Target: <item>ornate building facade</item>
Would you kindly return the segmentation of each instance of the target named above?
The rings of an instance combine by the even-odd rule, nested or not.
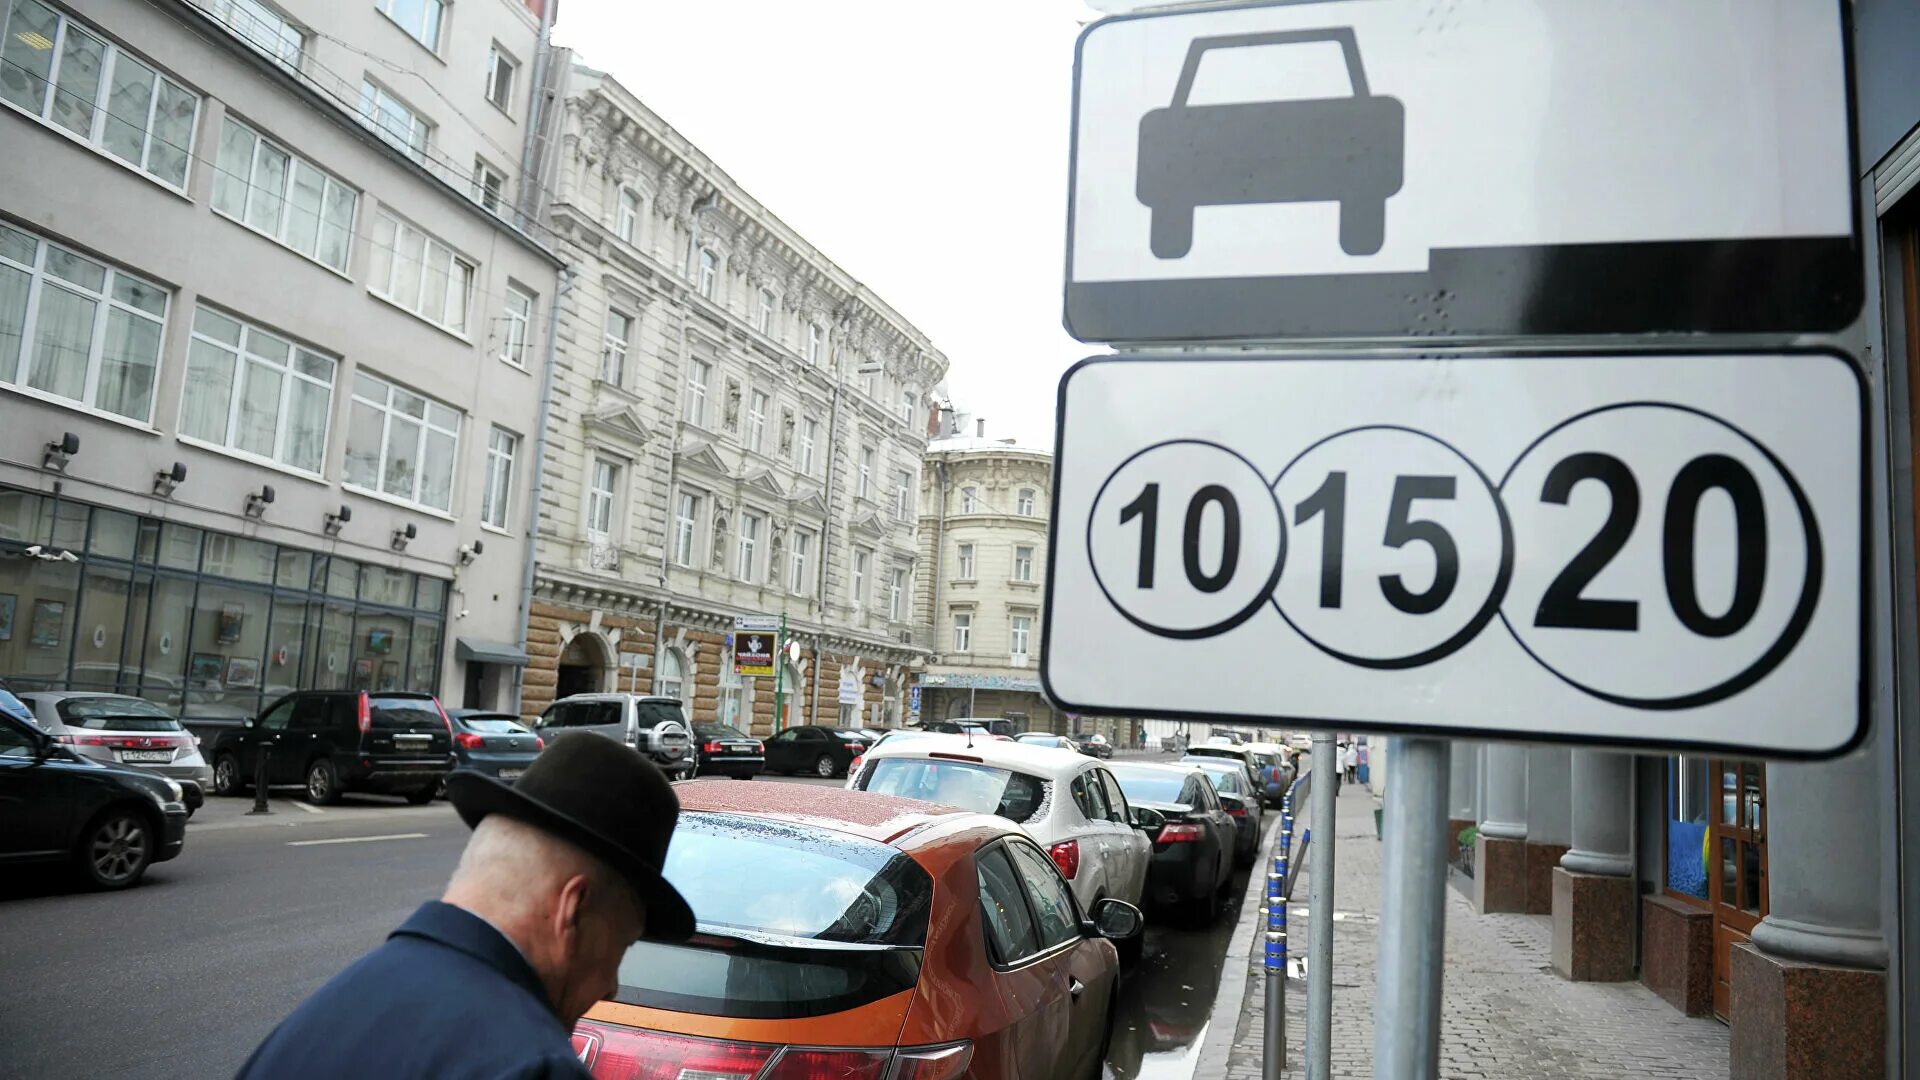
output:
[[[544,214],[557,248],[574,270],[561,306],[541,496],[541,521],[521,710],[529,716],[569,693],[618,689],[680,696],[696,721],[719,720],[761,734],[796,723],[900,722],[911,672],[927,651],[913,632],[916,502],[926,438],[928,391],[945,375],[946,360],[921,332],[749,195],[717,165],[613,79],[558,51],[552,68],[556,124],[541,183],[551,192]],[[783,655],[776,678],[736,677],[729,636],[738,615],[784,616],[798,653]]]

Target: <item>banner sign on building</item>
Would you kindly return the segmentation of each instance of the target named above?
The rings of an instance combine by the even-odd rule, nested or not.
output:
[[[763,676],[770,677],[774,675],[774,656],[778,649],[777,640],[780,619],[776,617],[760,616],[737,616],[734,621],[735,629],[733,640],[735,672],[743,676]]]

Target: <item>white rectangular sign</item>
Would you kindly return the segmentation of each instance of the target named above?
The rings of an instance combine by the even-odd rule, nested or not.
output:
[[[1745,0],[1739,4],[1620,0],[1598,3],[1486,0],[1442,6],[1329,0],[1241,5],[1109,17],[1086,29],[1077,49],[1065,322],[1076,337],[1090,341],[1300,337],[1833,330],[1851,323],[1861,299],[1842,0]]]
[[[1780,757],[1827,757],[1853,746],[1864,732],[1864,383],[1850,358],[1826,350],[1758,353],[1352,358],[1097,357],[1074,367],[1061,382],[1042,677],[1048,693],[1064,711],[1206,719],[1252,717],[1326,727],[1726,750]]]

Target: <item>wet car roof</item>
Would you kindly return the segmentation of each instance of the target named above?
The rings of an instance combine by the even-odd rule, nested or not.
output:
[[[674,784],[683,811],[738,814],[770,818],[842,832],[886,843],[926,824],[947,819],[979,816],[967,811],[926,802],[860,791],[799,785],[744,783],[718,778],[704,778]]]

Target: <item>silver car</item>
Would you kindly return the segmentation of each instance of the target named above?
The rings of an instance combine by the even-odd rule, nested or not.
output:
[[[192,787],[185,797],[189,809],[197,808],[212,785],[212,769],[203,756],[198,741],[167,708],[141,698],[113,693],[73,691],[29,691],[16,694],[33,711],[36,724],[78,755],[116,764],[133,765]]]
[[[552,703],[534,723],[535,731],[550,744],[553,740],[591,734],[621,742],[640,751],[673,780],[691,778],[697,770],[698,762],[682,702],[674,698],[620,693],[575,694]]]

